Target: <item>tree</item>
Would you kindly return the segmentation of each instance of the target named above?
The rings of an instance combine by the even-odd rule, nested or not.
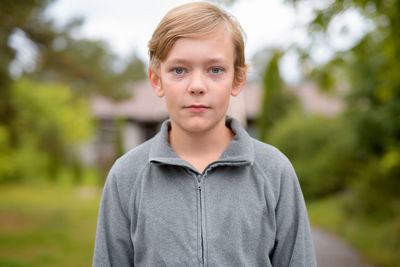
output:
[[[121,99],[128,96],[124,89],[125,84],[134,80],[145,78],[144,66],[143,62],[133,55],[126,63],[125,67],[115,67],[119,60],[104,41],[73,38],[72,32],[82,25],[83,19],[74,19],[61,28],[56,28],[53,21],[45,18],[43,12],[52,0],[41,0],[13,1],[7,0],[0,2],[0,89],[0,160],[4,159],[3,155],[9,155],[8,159],[14,158],[17,165],[23,169],[29,169],[28,165],[36,165],[36,174],[41,169],[49,170],[48,166],[52,166],[52,173],[56,176],[61,164],[68,164],[72,161],[76,163],[74,151],[67,151],[69,147],[74,148],[76,142],[65,137],[65,133],[77,132],[76,126],[86,128],[79,124],[80,115],[67,110],[66,104],[82,112],[82,119],[87,118],[85,111],[75,105],[84,102],[88,109],[87,98],[94,94],[100,94],[116,99]],[[23,37],[35,53],[35,67],[29,71],[23,70],[20,76],[11,76],[9,68],[18,53],[27,49],[11,47],[14,36]],[[24,176],[19,171],[15,172],[10,161],[0,163],[0,172],[7,173],[7,177],[13,178]],[[66,114],[74,114],[76,118],[76,124],[64,120],[71,117]],[[31,156],[36,153],[37,157],[33,161]],[[72,129],[66,129],[67,124]],[[23,168],[23,163],[28,168]],[[53,162],[47,165],[47,161]],[[32,92],[27,89],[36,90]],[[53,104],[58,104],[59,108]]]
[[[258,125],[260,133],[260,139],[266,141],[267,139],[267,131],[272,129],[277,122],[282,119],[284,115],[288,113],[290,107],[294,102],[294,98],[289,95],[287,91],[285,91],[285,84],[281,77],[279,70],[279,61],[283,53],[277,51],[273,51],[272,56],[265,70],[265,73],[263,79],[263,86],[264,92],[262,105],[260,114],[258,120]]]
[[[374,24],[374,28],[350,49],[336,53],[333,59],[326,64],[315,69],[310,78],[317,77],[326,77],[321,81],[336,81],[329,84],[333,87],[344,85],[349,88],[346,98],[347,106],[345,117],[354,127],[350,128],[357,138],[354,152],[358,159],[359,174],[355,180],[353,190],[357,196],[354,200],[368,215],[372,211],[389,216],[395,214],[398,210],[400,187],[400,79],[398,73],[400,66],[400,19],[397,14],[400,10],[400,2],[396,0],[389,1],[369,0],[354,0],[350,1],[338,0],[333,2],[324,8],[315,10],[315,19],[309,24],[310,34],[324,35],[328,34],[327,30],[335,17],[342,12],[351,9],[356,10]],[[301,0],[293,0],[292,3],[305,2]]]
[[[40,80],[62,82],[68,84],[76,95],[86,97],[94,94],[98,94],[118,100],[125,99],[128,95],[124,87],[127,82],[144,79],[146,76],[144,70],[144,64],[139,58],[134,55],[127,61],[123,63],[125,66],[121,70],[115,66],[120,61],[118,57],[110,51],[108,44],[100,40],[78,39],[72,37],[70,33],[84,21],[76,20],[68,24],[65,30],[57,33],[46,41],[46,45],[41,47],[39,54],[37,67],[35,71],[29,75],[32,79]],[[50,24],[43,28],[43,32],[52,32],[53,26]]]
[[[0,125],[2,125],[8,129],[10,133],[10,141],[13,146],[16,144],[15,136],[15,132],[11,125],[12,122],[15,118],[15,111],[10,103],[11,93],[11,87],[12,81],[10,76],[8,67],[15,56],[15,52],[8,44],[9,38],[17,28],[24,29],[33,29],[38,22],[38,18],[50,1],[48,0],[29,0],[21,2],[17,2],[10,0],[0,1],[0,84]]]
[[[78,39],[74,38],[72,32],[81,26],[84,21],[81,17],[73,20],[62,27],[56,28],[53,21],[45,18],[43,12],[51,1],[47,0],[30,0],[21,2],[7,0],[0,3],[0,40],[2,44],[0,48],[0,58],[2,62],[0,69],[0,84],[2,88],[2,95],[0,103],[0,121],[7,121],[12,113],[8,104],[10,85],[9,65],[15,59],[15,50],[8,45],[11,36],[20,31],[31,43],[37,53],[37,63],[33,73],[22,73],[25,75],[29,74],[31,79],[68,83],[78,96],[86,96],[93,94],[100,94],[116,99],[120,99],[128,96],[123,87],[127,82],[145,78],[144,65],[142,61],[134,55],[127,61],[122,69],[115,67],[119,59],[115,54],[111,52],[107,44],[103,41],[98,40]],[[128,77],[129,72],[134,74]]]
[[[16,112],[15,120],[11,123],[19,141],[16,147],[10,147],[8,141],[10,134],[5,127],[0,127],[0,177],[7,180],[38,179],[45,177],[55,180],[63,166],[75,167],[75,152],[79,145],[90,137],[92,132],[92,121],[88,106],[84,99],[76,99],[71,90],[66,86],[61,84],[39,83],[24,79],[13,83],[11,98],[11,103]]]

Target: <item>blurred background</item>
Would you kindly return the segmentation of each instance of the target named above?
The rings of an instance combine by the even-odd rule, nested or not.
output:
[[[162,16],[173,7],[191,1],[177,0],[122,1],[34,0],[17,1],[2,0],[0,7],[0,266],[90,266],[95,236],[97,213],[102,187],[109,169],[116,158],[154,135],[162,121],[168,117],[163,101],[155,97],[146,77],[148,61],[146,44]],[[324,229],[346,241],[359,252],[363,259],[376,266],[400,266],[400,17],[400,0],[223,0],[214,2],[238,17],[247,35],[246,57],[251,64],[248,83],[241,95],[233,100],[229,112],[240,120],[252,136],[278,147],[292,162],[297,172],[307,204],[312,227]]]

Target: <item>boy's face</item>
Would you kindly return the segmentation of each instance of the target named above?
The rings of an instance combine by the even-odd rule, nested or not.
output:
[[[213,36],[202,38],[182,38],[177,40],[170,51],[167,58],[161,64],[157,75],[149,70],[149,80],[159,97],[165,97],[166,104],[170,117],[172,125],[172,129],[177,128],[186,132],[197,133],[204,132],[222,127],[225,127],[225,116],[229,103],[230,95],[234,96],[238,95],[245,83],[245,73],[243,73],[243,82],[234,84],[234,47],[230,35],[223,31],[219,31]]]

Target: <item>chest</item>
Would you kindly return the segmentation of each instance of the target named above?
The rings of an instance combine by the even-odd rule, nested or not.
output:
[[[166,165],[162,165],[150,169],[143,173],[139,183],[135,186],[130,207],[132,225],[131,230],[132,240],[137,249],[137,257],[147,254],[156,255],[165,259],[173,260],[177,256],[171,256],[171,248],[181,259],[196,260],[196,264],[204,262],[223,261],[217,264],[228,264],[237,257],[243,257],[247,259],[235,259],[240,262],[253,261],[259,259],[265,263],[268,254],[264,252],[272,250],[274,243],[275,228],[274,205],[264,178],[259,175],[251,168],[228,166],[221,166],[202,174],[197,173],[184,168],[178,168]],[[188,261],[187,264],[195,264]]]

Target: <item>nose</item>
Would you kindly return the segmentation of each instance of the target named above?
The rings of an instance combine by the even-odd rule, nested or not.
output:
[[[204,88],[200,87],[190,87],[190,94],[193,95],[197,96],[202,95],[206,94],[205,93],[205,92]]]
[[[191,79],[188,89],[189,89],[189,93],[194,96],[200,96],[205,94],[207,90],[206,91],[206,86],[203,75],[200,73],[193,73]]]

